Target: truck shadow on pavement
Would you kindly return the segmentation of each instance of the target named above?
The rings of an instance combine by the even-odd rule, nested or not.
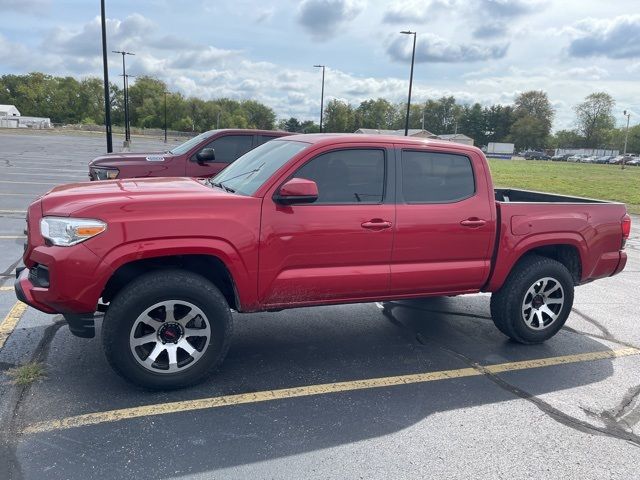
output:
[[[589,352],[610,350],[608,346],[584,335],[563,331],[543,345],[523,346],[510,341],[497,331],[488,317],[488,297],[475,297],[298,309],[272,314],[235,315],[236,331],[229,354],[219,373],[200,386],[173,392],[146,392],[125,383],[108,368],[97,339],[88,341],[72,337],[64,327],[54,337],[47,361],[48,379],[33,386],[19,408],[16,430],[37,421],[127,407],[316,384],[464,368],[474,364],[487,365]],[[14,455],[16,478],[66,478],[163,478],[207,472],[291,456],[373,439],[410,428],[435,413],[509,401],[520,397],[530,401],[554,419],[579,430],[616,436],[616,432],[592,430],[577,419],[563,419],[561,412],[547,410],[538,395],[600,382],[613,374],[612,360],[598,361],[516,371],[490,377],[486,375],[263,402],[148,417],[17,437]],[[429,436],[445,436],[445,431],[432,431]]]

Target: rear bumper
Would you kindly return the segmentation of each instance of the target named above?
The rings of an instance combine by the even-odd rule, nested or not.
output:
[[[627,256],[626,252],[622,251],[621,250],[619,261],[617,266],[611,275],[615,275],[619,273],[625,268],[627,261]]]

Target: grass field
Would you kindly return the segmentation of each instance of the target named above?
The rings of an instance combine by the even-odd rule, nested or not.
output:
[[[489,159],[495,187],[509,187],[549,192],[623,202],[627,204],[628,212],[640,215],[640,167],[627,167],[623,170],[617,165],[607,165],[585,164],[563,162]]]

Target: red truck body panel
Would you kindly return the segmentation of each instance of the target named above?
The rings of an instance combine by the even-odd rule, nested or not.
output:
[[[233,281],[240,311],[253,311],[311,305],[406,298],[499,290],[518,259],[533,249],[551,245],[569,245],[579,251],[581,283],[612,275],[623,269],[627,258],[622,249],[622,221],[626,210],[623,204],[594,201],[559,203],[496,201],[488,164],[480,149],[447,142],[383,136],[323,134],[298,136],[283,140],[310,144],[267,178],[252,195],[237,194],[188,178],[130,179],[67,185],[55,188],[28,208],[28,244],[23,260],[29,269],[39,264],[48,266],[52,285],[48,288],[35,287],[24,270],[18,281],[28,303],[46,312],[92,313],[109,279],[120,267],[140,260],[170,256],[209,255],[222,261]],[[282,205],[273,199],[275,192],[303,165],[327,151],[364,148],[383,151],[386,164],[384,197],[380,203]],[[400,177],[399,157],[407,150],[466,155],[472,167],[476,190],[470,195],[455,202],[412,204],[399,201]],[[42,215],[98,219],[108,223],[107,231],[71,248],[47,245],[38,226]]]

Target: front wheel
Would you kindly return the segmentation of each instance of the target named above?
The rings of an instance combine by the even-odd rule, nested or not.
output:
[[[185,387],[203,380],[222,362],[228,348],[232,327],[232,318],[226,299],[213,284],[199,275],[179,270],[166,270],[146,274],[127,285],[111,303],[102,325],[102,340],[105,353],[111,366],[126,379],[140,386],[155,389],[169,389]]]
[[[530,255],[521,260],[514,268],[499,291],[494,293],[491,298],[491,312],[494,323],[501,332],[518,342],[528,344],[542,343],[556,334],[563,326],[571,311],[574,295],[573,278],[565,266],[556,260],[536,255]]]

